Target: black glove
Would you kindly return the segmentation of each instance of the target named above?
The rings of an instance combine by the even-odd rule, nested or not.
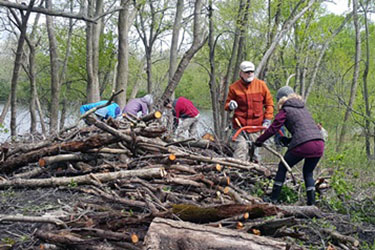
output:
[[[256,147],[262,147],[263,143],[258,141],[255,141],[254,144]]]
[[[288,147],[290,142],[291,142],[292,138],[289,138],[285,136],[282,136],[280,139],[280,144],[285,147]]]

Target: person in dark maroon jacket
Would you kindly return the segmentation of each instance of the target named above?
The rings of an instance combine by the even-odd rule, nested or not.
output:
[[[198,109],[196,108],[190,100],[184,97],[179,97],[172,102],[168,99],[164,101],[164,106],[171,109],[173,113],[174,117],[174,128],[176,129],[175,134],[179,137],[184,137],[185,131],[188,131],[190,137],[197,137],[197,129],[199,113]]]
[[[289,138],[284,137],[280,140],[289,148],[284,157],[290,168],[305,158],[303,168],[303,173],[307,194],[307,205],[315,205],[315,182],[313,176],[313,171],[323,154],[324,150],[324,141],[320,130],[307,109],[301,96],[295,94],[292,88],[288,86],[284,86],[278,90],[276,97],[278,101],[278,113],[270,126],[255,142],[255,146],[260,146],[270,137],[276,133],[284,125],[293,137]],[[287,170],[281,161],[278,166],[278,170],[274,180],[273,190],[271,196],[271,202],[276,203],[279,197],[285,178]]]

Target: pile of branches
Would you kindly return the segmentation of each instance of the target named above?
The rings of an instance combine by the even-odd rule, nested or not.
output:
[[[253,194],[261,183],[272,178],[275,172],[264,166],[232,158],[229,147],[206,139],[177,141],[168,136],[166,128],[159,123],[160,113],[155,112],[141,119],[126,117],[122,121],[115,120],[99,121],[89,114],[85,119],[87,126],[75,127],[51,139],[32,143],[9,143],[1,145],[0,180],[0,189],[22,191],[55,189],[65,192],[65,200],[60,207],[44,211],[9,214],[10,208],[0,210],[0,224],[12,223],[37,225],[29,237],[34,239],[33,245],[45,249],[225,249],[299,249],[303,246],[336,249],[357,249],[361,241],[349,235],[353,229],[352,225],[337,230],[327,225],[327,220],[337,221],[337,215],[325,213],[315,206],[285,206],[266,203]],[[5,249],[15,247],[12,243],[3,241],[0,247]],[[319,223],[322,218],[326,226]],[[293,187],[299,189],[300,183]]]

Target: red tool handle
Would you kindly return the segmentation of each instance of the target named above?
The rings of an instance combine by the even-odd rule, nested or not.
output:
[[[249,129],[254,129],[254,133],[255,131],[259,131],[259,129],[266,129],[266,127],[262,126],[244,126],[246,127],[242,127],[236,131],[236,132],[232,138],[232,141],[235,141],[238,136],[242,131],[246,129],[246,130]]]

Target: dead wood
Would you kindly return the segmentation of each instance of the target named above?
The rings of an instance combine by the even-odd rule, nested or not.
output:
[[[94,155],[84,154],[60,154],[60,155],[44,157],[39,159],[38,164],[39,162],[39,166],[44,167],[51,164],[60,162],[73,161],[88,161],[92,160],[96,158]]]
[[[63,226],[62,225],[66,227],[65,223],[61,220],[57,218],[53,217],[42,216],[42,217],[33,216],[15,215],[8,215],[0,214],[0,223],[4,221],[22,222],[35,223],[50,223]]]
[[[111,181],[118,179],[136,177],[148,179],[153,178],[161,178],[165,176],[165,170],[158,168],[152,169],[147,169],[120,171],[108,173],[89,174],[81,176],[69,177],[50,178],[46,179],[17,179],[6,181],[0,181],[0,188],[14,187],[16,188],[25,187],[29,187],[33,188],[37,187],[56,186],[67,186],[71,184],[77,185],[86,184],[91,184],[100,181],[101,183]]]
[[[330,235],[333,239],[341,243],[348,244],[348,243],[355,247],[358,247],[359,245],[359,241],[353,237],[351,236],[347,236],[340,233],[334,230],[326,228],[325,228],[320,229],[325,233]]]
[[[298,218],[315,218],[313,217],[319,218],[323,217],[323,215],[319,208],[315,206],[287,206],[283,205],[285,206],[278,206],[284,213],[285,216],[294,216]]]
[[[251,223],[251,222],[246,224],[245,227],[247,231],[252,232],[253,229],[259,230],[260,234],[263,235],[268,235],[273,236],[279,228],[286,227],[290,227],[294,225],[299,224],[298,223],[295,217],[287,217],[283,218],[276,218],[256,223]]]
[[[160,119],[162,117],[162,113],[161,112],[157,110],[158,111],[154,111],[146,115],[141,117],[140,120],[142,120],[144,122],[148,122],[156,119]]]
[[[121,139],[110,135],[103,134],[99,134],[88,138],[89,139],[83,140],[72,141],[68,142],[56,143],[47,147],[41,148],[37,150],[31,151],[25,154],[10,157],[5,161],[0,163],[0,173],[9,173],[16,170],[18,168],[24,166],[29,163],[37,162],[41,158],[45,156],[56,155],[64,151],[76,152],[81,151],[86,151],[93,148],[97,148],[103,146],[117,142]]]
[[[113,250],[112,246],[104,244],[100,238],[93,238],[85,239],[81,237],[77,234],[72,233],[68,231],[59,231],[56,233],[43,231],[38,229],[35,234],[38,238],[42,239],[46,242],[52,243],[58,245],[66,246],[70,248],[78,249],[107,250]]]
[[[277,241],[273,239],[259,236],[241,232],[224,228],[216,228],[184,222],[159,218],[155,218],[150,226],[144,242],[145,249],[153,250],[166,249],[193,249],[197,250],[216,249],[281,249],[287,249],[287,244]]]
[[[195,205],[187,204],[174,204],[172,207],[172,212],[176,214],[179,218],[185,221],[204,223],[218,221],[226,218],[245,213],[248,213],[250,219],[261,217],[275,215],[281,211],[280,209],[275,206],[268,204],[258,204],[250,205],[234,204],[222,205],[210,207],[200,207]]]
[[[212,246],[241,249],[242,245],[247,249],[254,244],[259,249],[276,248],[280,245],[257,243],[252,239],[242,238],[241,232],[248,236],[252,234],[282,237],[282,241],[305,243],[308,247],[318,242],[327,245],[329,241],[336,242],[342,249],[354,247],[356,243],[335,239],[336,234],[322,231],[318,228],[310,228],[318,225],[321,217],[328,221],[327,215],[314,206],[284,206],[265,203],[255,195],[262,191],[267,193],[270,176],[276,172],[274,168],[235,159],[223,151],[219,151],[214,142],[208,143],[202,140],[187,141],[169,145],[164,135],[165,128],[155,123],[147,123],[137,118],[132,118],[132,122],[124,119],[105,123],[93,119],[95,126],[76,128],[73,132],[60,134],[58,138],[48,139],[44,145],[33,141],[28,143],[36,147],[25,147],[26,143],[4,145],[1,157],[5,160],[0,165],[7,163],[20,164],[14,159],[28,157],[20,166],[25,166],[20,174],[17,167],[8,169],[7,175],[0,175],[0,189],[5,189],[3,199],[0,199],[1,215],[23,214],[22,206],[27,206],[30,192],[37,192],[37,201],[29,206],[39,206],[34,216],[38,219],[40,210],[50,210],[49,202],[45,203],[43,192],[49,187],[60,186],[59,188],[49,188],[62,195],[58,199],[58,210],[63,212],[64,216],[55,215],[52,210],[50,217],[54,216],[63,222],[67,229],[56,230],[62,225],[52,221],[29,223],[6,217],[20,223],[0,223],[0,237],[7,237],[3,227],[25,224],[29,226],[36,225],[40,228],[51,228],[38,233],[41,243],[51,238],[52,246],[70,249],[140,249],[148,229],[153,230],[149,225],[157,217],[177,220],[169,222],[169,236],[163,235],[165,226],[162,222],[160,235],[163,245],[176,244],[181,249],[199,249],[204,246],[207,250]],[[221,231],[210,232],[205,228],[201,230],[201,225],[194,225],[194,229],[186,228],[184,222],[179,220],[201,223],[207,223],[219,230],[238,229],[223,237]],[[11,204],[16,193],[27,192],[18,203]],[[46,167],[41,168],[35,163],[40,159]],[[300,191],[301,183],[291,187]],[[313,217],[317,218],[310,226],[306,226]],[[41,192],[33,187],[45,187]],[[267,242],[274,239],[259,237]],[[79,147],[68,143],[81,143]],[[31,187],[22,191],[16,188]],[[227,241],[230,247],[224,245],[223,241]],[[238,239],[238,245],[231,242]],[[201,235],[195,237],[199,230]],[[34,210],[30,210],[31,217]]]
[[[119,196],[112,193],[113,194],[109,194],[97,188],[93,187],[90,189],[80,189],[84,192],[97,195],[102,197],[106,200],[116,202],[120,204],[126,205],[131,207],[146,208],[147,208],[147,204],[144,202],[136,200],[132,200],[119,197]]]

